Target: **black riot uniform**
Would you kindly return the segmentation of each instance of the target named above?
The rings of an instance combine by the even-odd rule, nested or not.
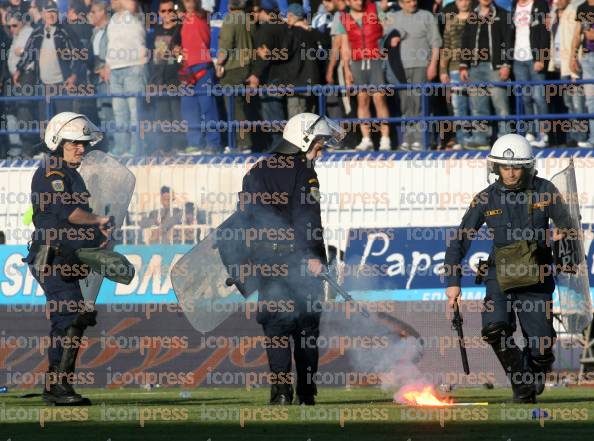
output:
[[[534,401],[535,393],[541,393],[543,376],[550,370],[554,361],[553,348],[555,333],[552,321],[552,295],[555,285],[551,270],[552,254],[549,242],[549,218],[560,228],[570,228],[571,222],[565,204],[557,189],[550,181],[529,174],[519,189],[509,189],[498,180],[476,196],[462,219],[456,238],[449,243],[445,258],[445,267],[448,272],[447,286],[460,286],[461,270],[460,264],[467,252],[473,237],[482,237],[476,232],[485,222],[488,228],[486,237],[493,240],[493,248],[488,260],[488,269],[485,276],[486,292],[482,314],[482,338],[491,345],[509,377],[514,391],[514,400],[521,402]],[[538,284],[502,291],[496,275],[495,250],[520,240],[536,242],[536,257],[543,274]],[[523,354],[511,337],[516,328],[516,312],[518,317],[525,344]]]
[[[25,260],[34,276],[44,290],[51,320],[50,347],[48,351],[50,379],[54,378],[49,389],[44,390],[44,400],[66,404],[81,401],[80,395],[76,394],[68,382],[66,374],[73,374],[79,345],[72,342],[80,341],[85,328],[96,324],[96,313],[91,305],[85,305],[78,280],[88,276],[88,268],[74,257],[74,251],[80,248],[90,248],[98,246],[104,238],[96,225],[75,225],[68,222],[68,217],[78,208],[91,212],[88,202],[90,195],[82,178],[74,166],[67,163],[60,157],[52,155],[40,165],[34,174],[31,186],[31,196],[33,207],[33,221],[35,228],[29,248],[29,253]]]
[[[321,281],[307,271],[307,259],[319,259],[324,265],[326,261],[320,210],[319,184],[313,161],[309,161],[302,152],[294,155],[275,153],[262,159],[253,166],[243,179],[242,191],[239,195],[238,212],[242,214],[246,228],[246,244],[250,252],[250,263],[252,275],[256,276],[259,294],[257,319],[270,343],[267,348],[267,352],[273,383],[270,403],[290,404],[292,397],[291,351],[290,336],[293,340],[293,354],[296,362],[297,380],[296,390],[300,403],[313,404],[316,387],[313,381],[318,365],[318,349],[317,345],[321,307],[320,302],[323,291]]]

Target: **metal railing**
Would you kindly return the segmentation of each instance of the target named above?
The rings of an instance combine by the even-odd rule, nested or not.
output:
[[[594,119],[594,113],[569,114],[525,114],[522,98],[523,94],[531,91],[533,86],[556,87],[573,85],[578,86],[594,84],[594,79],[587,80],[571,80],[516,81],[494,82],[434,83],[391,84],[356,86],[343,86],[321,85],[298,87],[282,87],[280,96],[288,95],[292,96],[301,94],[317,98],[318,113],[326,114],[328,96],[342,97],[346,95],[353,95],[361,91],[397,91],[406,90],[410,93],[420,93],[421,103],[421,114],[417,117],[357,118],[340,118],[335,121],[355,126],[365,123],[379,123],[398,124],[420,122],[428,123],[442,121],[484,121],[489,122],[514,121],[519,128],[523,121],[542,120],[561,120]],[[508,96],[514,99],[514,112],[509,115],[481,115],[473,116],[433,115],[429,106],[430,96],[449,93],[454,89],[484,88],[486,87],[502,87],[508,89]],[[214,121],[205,121],[198,125],[194,124],[188,125],[188,129],[215,130],[227,133],[227,146],[235,149],[237,130],[248,125],[255,129],[270,121],[242,121],[234,119],[233,98],[237,96],[266,96],[279,95],[279,87],[268,87],[250,88],[243,86],[232,86],[232,90],[222,89],[213,94],[213,84],[193,90],[194,95],[212,95],[224,97],[226,104],[226,119]],[[82,100],[108,98],[126,98],[135,97],[139,100],[150,100],[154,98],[178,96],[159,92],[151,92],[142,94],[120,94],[21,96],[0,97],[0,102],[45,102],[44,109],[48,119],[54,114],[54,102],[61,100]],[[142,120],[138,119],[124,129],[116,127],[109,132],[133,132],[139,140]],[[0,134],[30,134],[39,132],[39,128],[23,130],[0,130]],[[424,130],[425,149],[429,145],[431,134],[429,130]],[[145,155],[142,149],[135,153],[139,156]],[[279,123],[285,123],[283,118]]]

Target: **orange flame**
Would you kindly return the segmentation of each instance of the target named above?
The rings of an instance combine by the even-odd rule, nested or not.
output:
[[[449,406],[453,405],[452,400],[446,399],[439,399],[432,385],[406,385],[398,392],[397,401],[403,404],[415,406]]]

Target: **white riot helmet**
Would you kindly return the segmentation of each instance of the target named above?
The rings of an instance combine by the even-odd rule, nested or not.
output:
[[[523,167],[527,169],[534,169],[535,159],[533,155],[532,148],[528,141],[522,136],[515,134],[507,134],[497,139],[492,148],[487,158],[488,168],[489,173],[497,173],[497,165],[502,165],[519,167]]]
[[[323,116],[312,113],[300,113],[289,119],[283,130],[283,138],[286,142],[281,143],[281,145],[274,150],[278,152],[292,154],[300,152],[307,152],[316,140],[324,139],[326,146],[338,145],[346,135],[344,131],[338,124]]]
[[[104,137],[99,129],[84,115],[71,112],[63,112],[56,115],[49,121],[44,133],[44,140],[47,147],[52,152],[56,151],[63,141],[81,142],[79,141],[87,142],[92,146],[98,143]]]

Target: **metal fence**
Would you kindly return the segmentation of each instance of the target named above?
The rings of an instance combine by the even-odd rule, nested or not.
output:
[[[406,90],[410,93],[419,94],[421,99],[421,114],[417,117],[362,118],[342,118],[335,120],[355,127],[362,123],[375,123],[404,124],[416,122],[427,123],[445,121],[457,122],[464,121],[479,121],[492,122],[505,121],[514,122],[520,134],[524,134],[522,122],[534,120],[561,120],[594,119],[593,113],[570,114],[561,113],[539,114],[526,114],[521,96],[534,92],[534,86],[543,86],[546,93],[550,93],[552,88],[559,92],[562,86],[586,86],[586,95],[594,95],[594,79],[586,80],[558,80],[526,81],[442,83],[391,84],[355,86],[316,85],[301,87],[268,87],[250,88],[243,86],[217,89],[216,85],[208,85],[193,91],[193,95],[214,95],[222,97],[226,103],[226,119],[215,121],[204,121],[198,125],[189,125],[188,129],[199,129],[204,131],[214,129],[226,133],[227,139],[226,144],[233,149],[236,145],[236,132],[241,126],[249,123],[249,127],[256,129],[269,121],[239,121],[234,118],[233,100],[234,96],[245,96],[260,97],[275,94],[279,96],[303,94],[317,99],[318,113],[326,114],[328,96],[340,97],[354,95],[360,91],[379,92]],[[449,115],[435,115],[430,106],[429,100],[433,96],[450,94],[455,90],[463,90],[467,91],[471,88],[486,88],[499,87],[507,89],[509,98],[513,98],[513,112],[508,115],[455,116]],[[126,98],[135,97],[139,100],[149,101],[154,98],[165,96],[177,96],[148,89],[144,94],[107,94],[85,95],[7,96],[0,97],[0,102],[43,102],[44,113],[49,119],[54,113],[54,104],[62,99],[72,101],[106,99],[117,97]],[[140,137],[141,125],[138,119],[126,127],[115,127],[111,132],[129,131]],[[20,130],[0,129],[0,134],[24,134],[39,133],[39,128]],[[430,145],[431,130],[424,130],[424,146]],[[144,151],[138,151],[137,156],[143,156]],[[279,119],[280,124],[286,122]]]

